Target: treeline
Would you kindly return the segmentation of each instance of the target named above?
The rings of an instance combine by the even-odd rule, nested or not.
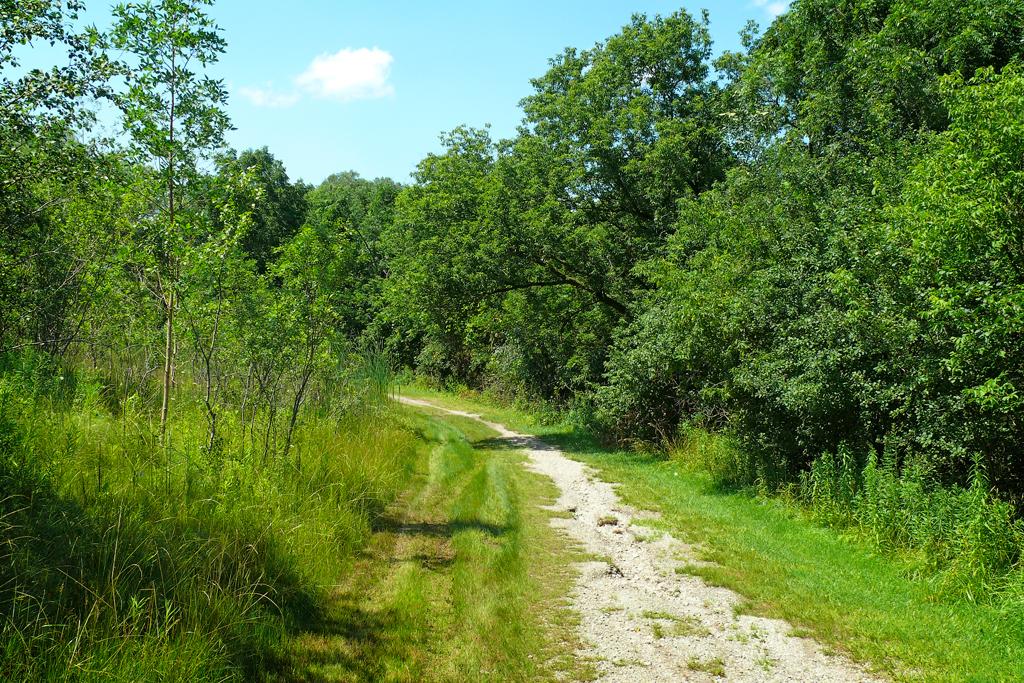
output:
[[[568,405],[613,440],[670,443],[691,427],[727,433],[739,438],[750,460],[742,478],[777,483],[797,480],[824,453],[847,452],[862,468],[872,456],[903,468],[923,468],[933,483],[966,485],[981,475],[1006,499],[1020,502],[1024,487],[1020,445],[1024,434],[1024,221],[1024,10],[1018,2],[975,2],[798,0],[762,34],[748,26],[743,51],[712,58],[707,16],[636,17],[619,33],[587,50],[566,49],[533,84],[518,135],[494,142],[486,130],[459,128],[444,138],[444,152],[422,160],[413,183],[397,197],[394,223],[382,238],[388,270],[375,330],[386,331],[399,358],[433,376]]]
[[[568,49],[553,59],[522,103],[524,118],[514,139],[493,141],[487,129],[457,128],[443,138],[444,151],[425,158],[395,204],[394,222],[380,238],[387,265],[378,312],[370,329],[404,363],[443,381],[557,404],[615,443],[666,445],[686,454],[710,432],[728,444],[699,455],[723,485],[791,491],[827,522],[858,526],[884,546],[921,551],[963,593],[978,597],[1005,588],[1024,546],[1024,527],[1019,520],[1024,485],[1024,6],[1012,1],[797,0],[761,34],[752,24],[743,34],[744,50],[713,59],[707,16],[634,17],[620,32],[588,49]]]

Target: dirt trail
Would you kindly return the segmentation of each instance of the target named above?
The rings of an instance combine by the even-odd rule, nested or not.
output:
[[[601,682],[702,681],[724,679],[732,681],[873,681],[877,679],[843,657],[828,654],[813,640],[788,635],[792,629],[785,621],[736,614],[733,608],[743,600],[730,590],[710,586],[695,576],[677,573],[677,568],[697,561],[690,548],[672,537],[633,522],[652,517],[621,504],[611,484],[600,481],[592,469],[567,457],[538,438],[519,434],[472,413],[442,408],[426,401],[402,397],[401,402],[479,420],[527,452],[532,469],[553,479],[561,493],[554,510],[572,513],[572,517],[551,520],[600,561],[583,562],[571,602],[579,613],[583,639],[589,646],[578,655],[594,660]]]

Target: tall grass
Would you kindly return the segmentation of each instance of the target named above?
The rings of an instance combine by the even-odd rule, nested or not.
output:
[[[1024,609],[1024,522],[1010,504],[993,496],[981,465],[977,465],[969,488],[941,485],[924,464],[913,460],[898,464],[892,453],[859,453],[846,446],[818,456],[796,484],[787,485],[758,458],[727,436],[696,429],[688,430],[672,452],[673,458],[711,477],[717,486],[730,489],[751,487],[764,493],[788,495],[801,505],[816,522],[834,528],[852,531],[882,550],[908,561],[912,572],[932,585],[934,594],[950,599],[1005,605],[1007,609]]]
[[[176,400],[170,448],[158,446],[156,424],[143,396],[110,403],[98,378],[34,355],[4,359],[0,367],[0,680],[172,680],[219,681],[251,678],[277,660],[286,631],[317,619],[327,587],[336,583],[369,533],[372,521],[399,492],[411,473],[417,436],[391,418],[385,409],[324,413],[309,411],[288,454],[267,460],[255,449],[244,447],[243,427],[235,415],[225,414],[218,448],[207,448],[207,429],[202,404],[183,387]]]
[[[939,486],[922,463],[910,462],[899,468],[892,454],[871,452],[866,459],[860,459],[848,448],[840,448],[838,453],[825,453],[816,460],[802,478],[799,489],[801,498],[817,519],[834,526],[853,528],[886,551],[910,553],[925,570],[922,575],[933,583],[938,593],[955,598],[965,598],[973,602],[988,602],[1007,597],[1018,609],[1024,606],[1024,564],[1024,524],[1010,504],[993,496],[983,469],[976,463],[970,487]]]

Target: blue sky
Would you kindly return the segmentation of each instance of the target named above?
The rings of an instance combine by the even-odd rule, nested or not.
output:
[[[765,27],[787,4],[776,0],[725,0],[713,3],[647,0],[520,0],[516,2],[449,0],[389,0],[365,1],[345,0],[221,0],[209,11],[223,29],[229,49],[210,74],[225,80],[231,95],[229,110],[235,129],[228,138],[236,149],[267,146],[285,164],[291,177],[316,183],[335,171],[354,170],[366,177],[388,176],[406,182],[419,159],[439,149],[438,134],[461,124],[480,126],[490,123],[495,138],[512,136],[520,119],[519,100],[530,92],[529,79],[545,73],[547,61],[568,46],[587,47],[617,32],[635,12],[667,15],[683,7],[696,15],[703,6],[709,8],[716,53],[739,47],[738,32],[749,18]],[[102,27],[110,22],[107,2],[91,0],[87,20]]]

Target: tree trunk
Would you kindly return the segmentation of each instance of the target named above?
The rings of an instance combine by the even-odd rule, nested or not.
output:
[[[169,226],[166,260],[169,293],[164,296],[166,311],[166,341],[165,348],[160,433],[162,443],[167,446],[166,432],[169,415],[169,404],[172,387],[173,373],[174,339],[173,325],[174,319],[176,277],[174,273],[173,238],[175,223],[174,141],[175,105],[176,85],[172,80],[170,92],[169,126],[170,148],[168,155],[168,173],[167,186],[168,192]],[[171,70],[173,78],[176,56],[176,51],[172,46],[171,55]]]
[[[284,452],[285,457],[288,456],[292,442],[294,432],[297,422],[298,414],[302,404],[307,386],[312,373],[311,360],[305,370],[299,387],[294,398],[286,440]]]
[[[166,331],[162,389],[161,422],[160,432],[162,442],[166,443],[166,434],[169,415],[169,403],[171,394],[174,340],[173,330],[175,299],[173,290],[166,301]]]

